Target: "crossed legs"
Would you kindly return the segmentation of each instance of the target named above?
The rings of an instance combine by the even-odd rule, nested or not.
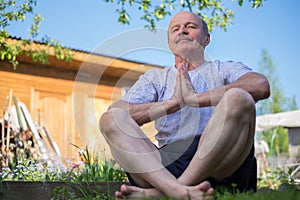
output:
[[[163,195],[185,199],[202,199],[212,194],[213,190],[208,182],[202,182],[209,177],[213,177],[219,181],[231,175],[242,163],[248,155],[253,143],[255,120],[255,104],[251,95],[243,90],[235,88],[227,91],[217,106],[210,121],[202,134],[196,153],[184,173],[177,180],[161,163],[161,157],[157,150],[128,113],[121,109],[117,108],[111,109],[102,116],[100,120],[100,128],[110,146],[112,154],[117,161],[133,178],[140,187],[127,186],[123,186],[116,193],[116,197],[140,197],[141,195],[158,197]]]

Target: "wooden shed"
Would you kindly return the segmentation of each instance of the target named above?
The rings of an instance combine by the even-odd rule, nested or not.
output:
[[[79,151],[72,144],[80,146],[88,146],[92,151],[97,152],[98,157],[110,157],[110,153],[107,145],[99,131],[98,121],[102,113],[106,111],[109,105],[123,94],[138,78],[142,74],[151,69],[160,67],[143,63],[102,55],[87,52],[73,49],[73,58],[70,62],[56,59],[53,53],[50,53],[49,64],[42,64],[34,61],[29,57],[25,55],[18,56],[19,66],[14,70],[9,62],[0,61],[0,106],[7,104],[6,100],[10,90],[12,90],[13,96],[17,96],[20,101],[24,102],[31,114],[33,120],[39,121],[39,113],[41,113],[54,140],[57,144],[61,152],[62,158],[72,159],[77,157]],[[42,43],[34,43],[38,46],[46,46]],[[150,131],[148,136],[152,136],[153,132]],[[19,39],[13,38],[12,42]]]
[[[258,132],[274,128],[279,126],[286,127],[288,130],[289,148],[289,152],[290,162],[294,162],[299,163],[300,159],[300,110],[294,110],[292,111],[284,112],[280,113],[270,114],[263,115],[256,118],[256,131]]]

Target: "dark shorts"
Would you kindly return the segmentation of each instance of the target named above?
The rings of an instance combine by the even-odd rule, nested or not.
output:
[[[234,172],[232,176],[226,178],[221,181],[217,181],[212,178],[207,179],[211,184],[213,188],[220,187],[224,187],[230,189],[236,189],[242,192],[247,191],[256,191],[257,187],[257,168],[256,159],[254,156],[254,145],[249,154],[245,160],[239,168]],[[161,155],[163,164],[169,172],[173,174],[176,178],[180,177],[185,170],[189,164],[195,153],[197,149],[200,137],[196,137],[192,140],[186,142],[190,145],[183,154],[179,156],[175,161],[170,160],[169,152],[175,152],[179,145],[182,145],[182,141],[173,143],[159,148],[159,151]],[[129,181],[132,185],[138,186],[134,181],[131,176],[127,173]]]

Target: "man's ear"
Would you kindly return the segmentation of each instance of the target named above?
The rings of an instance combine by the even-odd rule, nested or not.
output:
[[[205,44],[206,47],[210,42],[210,34],[207,34],[205,40],[204,44]]]

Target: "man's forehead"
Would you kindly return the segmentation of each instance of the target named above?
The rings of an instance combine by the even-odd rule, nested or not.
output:
[[[196,24],[201,24],[201,20],[200,17],[193,13],[189,12],[181,12],[177,14],[171,19],[169,26],[169,28],[170,28],[177,25],[189,23],[190,22]]]

